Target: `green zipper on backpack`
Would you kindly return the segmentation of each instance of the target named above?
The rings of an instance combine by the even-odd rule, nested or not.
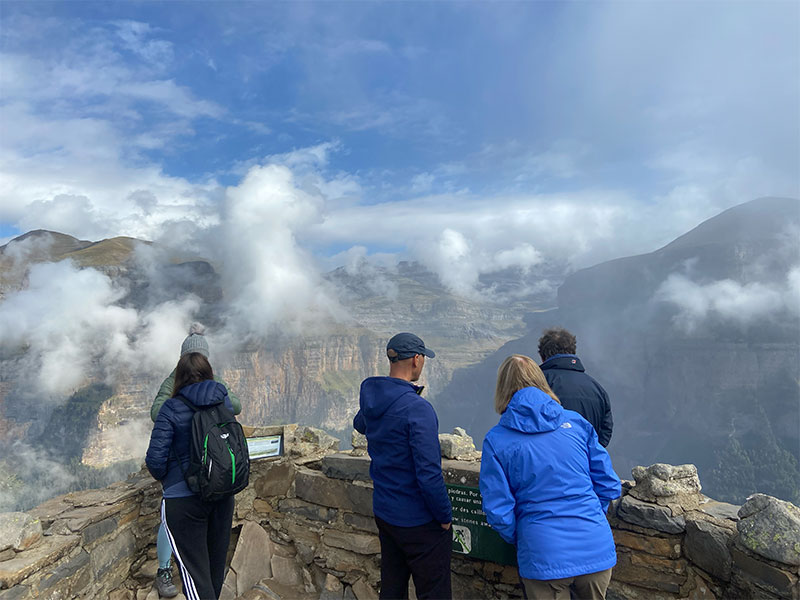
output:
[[[235,456],[230,446],[226,441],[231,458],[232,464],[232,484],[235,484],[236,471]]]

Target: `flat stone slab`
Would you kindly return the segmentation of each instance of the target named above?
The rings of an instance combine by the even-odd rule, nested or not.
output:
[[[360,579],[352,584],[352,589],[357,600],[378,600],[379,598],[378,594],[364,579]]]
[[[42,525],[40,520],[23,512],[12,512],[10,513],[0,513],[0,552],[10,548],[16,551],[22,551],[34,545],[42,536]]]
[[[618,529],[612,530],[615,543],[630,549],[668,558],[676,559],[680,557],[681,553],[681,545],[680,540],[677,536],[671,539],[655,537],[640,534]]]
[[[242,600],[318,600],[319,596],[319,592],[313,593],[304,592],[302,587],[294,585],[286,585],[273,579],[263,579],[252,589],[250,593],[244,595]]]
[[[735,530],[722,527],[708,521],[697,519],[691,519],[686,522],[686,536],[684,540],[684,549],[686,556],[698,566],[707,572],[725,581],[730,581],[732,562],[729,547]]]
[[[271,559],[272,555],[272,543],[267,532],[259,525],[248,520],[242,527],[230,567],[236,574],[236,591],[239,597],[262,579],[272,577]]]
[[[797,582],[797,576],[787,571],[777,568],[751,556],[734,545],[731,552],[734,565],[755,579],[762,585],[768,588],[771,588],[781,596],[785,598],[793,598],[793,590],[796,590]]]
[[[728,503],[711,500],[711,501],[701,504],[698,510],[713,517],[720,519],[727,519],[733,521],[738,521],[739,519],[738,513],[740,506]]]
[[[373,517],[368,517],[354,513],[344,513],[343,520],[346,524],[356,529],[358,529],[372,533],[377,534],[378,532],[377,526]]]
[[[0,563],[0,588],[9,588],[19,583],[33,573],[53,564],[79,544],[80,537],[75,535],[67,536],[52,536],[46,537],[36,546],[18,554],[12,559]]]
[[[618,557],[618,561],[613,571],[613,578],[618,581],[654,590],[662,591],[677,595],[687,579],[686,573],[680,573],[670,570],[661,571],[653,569],[650,565],[638,564],[633,564],[632,559],[635,554],[629,553],[621,553]]]
[[[281,513],[295,514],[304,518],[316,521],[329,523],[335,520],[338,513],[337,509],[321,506],[296,498],[287,498],[280,501],[278,506]]]
[[[258,497],[265,499],[275,496],[285,496],[288,492],[294,482],[295,474],[295,469],[294,465],[287,461],[283,461],[260,465],[256,477],[251,476],[252,485]]]
[[[673,516],[671,508],[638,500],[634,497],[627,495],[621,499],[616,510],[618,518],[630,523],[668,533],[682,533],[685,529],[686,522],[684,515]]]
[[[30,515],[43,521],[44,528],[61,514],[74,508],[72,504],[65,502],[63,495],[46,501],[37,506],[25,512]]]
[[[368,516],[372,516],[372,487],[363,482],[349,482],[328,478],[322,473],[308,469],[302,469],[296,474],[295,484],[297,497],[312,503],[327,507],[344,509]]]
[[[292,557],[285,557],[274,554],[271,558],[271,565],[272,579],[284,585],[298,587],[303,585],[303,578],[301,568],[296,559]]]
[[[119,504],[102,504],[95,506],[78,507],[60,514],[58,518],[51,527],[51,533],[64,533],[68,530],[74,532],[80,531],[92,524],[122,513],[127,513],[135,506],[132,501]]]
[[[322,471],[329,477],[340,479],[353,481],[357,480],[370,482],[371,478],[369,472],[371,461],[368,456],[355,456],[347,454],[338,453],[326,456],[322,459]]]
[[[378,537],[374,535],[360,534],[349,532],[344,532],[332,529],[326,529],[322,537],[323,544],[351,551],[359,554],[372,555],[380,553],[380,542]]]
[[[102,505],[117,504],[135,496],[143,489],[152,484],[157,483],[150,477],[137,477],[129,481],[117,482],[107,487],[99,489],[92,489],[69,493],[64,497],[65,501],[78,508]]]

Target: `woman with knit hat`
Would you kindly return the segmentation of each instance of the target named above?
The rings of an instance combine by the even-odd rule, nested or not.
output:
[[[171,562],[172,550],[163,521],[159,528],[157,540],[158,569],[156,577],[156,587],[160,596],[169,598],[177,595],[178,591],[172,580]],[[207,340],[204,334],[205,328],[199,323],[191,323],[188,335],[181,345],[181,357],[194,352],[199,353],[209,359],[209,348]],[[162,407],[167,400],[173,396],[175,375],[175,368],[169,376],[163,381],[152,405],[150,413],[151,419],[155,422]],[[214,374],[214,379],[226,387],[234,414],[238,415],[241,411],[241,402],[224,381]]]

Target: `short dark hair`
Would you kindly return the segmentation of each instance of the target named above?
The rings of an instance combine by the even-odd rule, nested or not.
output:
[[[545,330],[538,343],[538,351],[540,356],[543,361],[547,360],[551,357],[560,354],[576,354],[576,337],[571,333],[565,329],[560,327],[556,327]]]
[[[212,368],[207,358],[202,354],[198,352],[191,352],[180,357],[175,372],[172,397],[178,396],[182,388],[191,384],[206,380],[213,380],[214,377]]]

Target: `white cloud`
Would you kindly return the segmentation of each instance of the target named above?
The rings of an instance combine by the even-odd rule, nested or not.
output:
[[[175,349],[185,335],[185,323],[190,322],[199,305],[197,298],[188,297],[180,301],[165,302],[142,312],[118,304],[127,292],[105,275],[94,269],[78,269],[68,261],[54,263],[39,263],[30,267],[25,289],[9,293],[0,304],[0,339],[5,349],[24,349],[23,369],[37,390],[58,401],[83,385],[89,377],[99,376],[111,384],[125,369],[140,374],[167,370],[175,360]]]
[[[127,49],[140,56],[150,63],[158,65],[163,65],[172,61],[174,53],[172,43],[165,40],[148,38],[155,31],[148,23],[133,21],[116,21],[117,34],[124,42]]]
[[[229,311],[240,335],[249,332],[265,334],[275,328],[299,333],[306,324],[323,321],[336,309],[336,303],[327,296],[311,255],[296,239],[297,231],[319,221],[325,199],[322,195],[301,189],[297,186],[292,173],[286,166],[272,165],[252,168],[240,184],[227,190],[221,226],[216,237],[223,268],[224,288],[230,299]]]
[[[656,292],[655,299],[675,306],[678,310],[672,321],[685,332],[694,331],[698,326],[712,318],[716,318],[743,326],[764,318],[780,318],[787,313],[800,316],[800,267],[793,267],[788,273],[784,284],[774,285],[758,282],[742,283],[729,279],[703,283],[696,282],[686,275],[678,273],[672,273]]]

